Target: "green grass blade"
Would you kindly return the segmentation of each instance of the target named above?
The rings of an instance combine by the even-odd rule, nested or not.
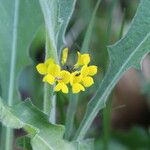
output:
[[[89,50],[90,46],[90,42],[92,34],[93,28],[95,21],[96,14],[98,9],[101,2],[101,0],[97,0],[97,2],[93,12],[92,15],[91,19],[86,32],[82,46],[81,51],[83,53],[87,53]]]
[[[133,20],[130,28],[126,35],[126,36],[119,41],[115,44],[111,46],[108,47],[108,50],[110,58],[110,64],[107,72],[103,80],[99,86],[98,90],[95,95],[88,104],[86,113],[78,131],[77,132],[75,139],[78,140],[84,138],[85,135],[87,131],[91,125],[94,119],[99,111],[100,110],[105,107],[107,99],[112,90],[125,71],[132,67],[138,68],[139,69],[140,68],[140,64],[144,57],[150,50],[150,17],[150,13],[149,9],[150,5],[150,1],[149,0],[145,0],[140,2],[140,4],[137,10],[137,12]]]

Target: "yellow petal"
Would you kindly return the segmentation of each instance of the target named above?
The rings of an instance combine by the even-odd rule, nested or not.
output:
[[[43,75],[47,73],[47,68],[45,64],[43,63],[41,63],[37,65],[36,68],[39,73]]]
[[[62,52],[62,59],[61,62],[63,66],[65,63],[66,63],[68,55],[68,48],[64,48]]]
[[[64,82],[66,84],[70,82],[70,76],[71,76],[70,72],[63,70],[60,72],[60,78],[63,79],[59,81],[62,82]]]
[[[61,83],[59,83],[55,86],[54,91],[60,91],[61,89]]]
[[[43,82],[47,82],[52,85],[54,84],[55,80],[55,79],[51,74],[47,74],[43,79]]]
[[[84,77],[83,79],[82,77],[82,82],[85,87],[89,87],[93,84],[94,84],[93,78],[91,77]]]
[[[72,92],[75,93],[79,93],[81,91],[85,91],[85,89],[81,84],[77,83],[76,83],[72,85]]]
[[[50,65],[54,64],[54,59],[50,58],[46,60],[45,63],[47,66]]]
[[[88,65],[84,65],[81,69],[81,73],[83,77],[88,76],[89,72],[89,68],[86,66]]]
[[[68,88],[66,84],[63,84],[62,87],[62,92],[64,93],[68,93]]]
[[[93,66],[90,66],[88,67],[89,71],[89,75],[92,76],[94,76],[97,72],[97,66],[91,65]]]
[[[48,73],[55,77],[58,77],[60,75],[60,71],[61,69],[59,65],[55,64],[50,64],[52,65],[49,65],[48,69]]]
[[[76,52],[78,53],[78,59],[76,65],[75,63],[75,68],[77,68],[83,65],[88,65],[90,61],[90,55],[88,54],[80,54],[80,52]]]
[[[83,64],[81,65],[88,65],[90,61],[90,55],[88,54],[83,54],[82,56]]]
[[[70,79],[70,83],[71,85],[77,83],[81,82],[82,76],[80,72],[78,71],[76,71],[72,73]]]
[[[66,84],[62,83],[59,83],[55,86],[54,91],[60,91],[60,90],[64,93],[68,93],[68,88]]]

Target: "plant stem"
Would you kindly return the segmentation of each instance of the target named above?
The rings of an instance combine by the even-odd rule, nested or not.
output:
[[[106,107],[105,109],[104,107],[103,114],[103,149],[108,150],[108,146],[110,134],[110,121],[111,107],[112,101],[111,97],[108,101],[108,103]]]
[[[54,95],[53,86],[52,86],[47,83],[45,83],[44,86],[44,105],[43,103],[44,108],[42,109],[44,109],[44,113],[45,113],[49,116],[49,120],[51,123],[55,123],[56,119],[56,96]],[[45,59],[48,59],[50,57],[57,61],[57,58],[55,58],[55,53],[54,55],[52,51],[51,48],[52,50],[49,40],[47,32],[46,35],[46,50]]]
[[[49,116],[49,120],[51,123],[55,123],[55,117],[56,115],[55,110],[56,102],[55,101],[56,97],[57,96],[53,95],[53,87],[51,86],[47,83],[45,83],[44,86],[44,98],[43,109],[44,113],[45,113]]]
[[[51,24],[52,20],[51,22],[50,11],[48,5],[49,1],[41,0],[39,0],[44,17],[45,22],[46,34],[46,52],[45,59],[49,58],[53,58],[56,62],[57,63],[59,63],[58,59],[57,48],[55,39],[55,35],[53,32],[53,35],[51,29]],[[55,123],[56,113],[56,96],[54,94],[53,87],[49,85],[46,83],[45,82],[44,89],[44,112],[49,116],[49,120],[51,123]],[[51,35],[52,33],[53,37],[51,37]]]
[[[78,102],[78,99],[79,95],[77,94],[73,94],[71,93],[69,97],[69,104],[67,112],[66,121],[66,126],[65,124],[66,129],[65,134],[65,139],[69,140],[71,136],[74,123],[74,119],[75,115]]]

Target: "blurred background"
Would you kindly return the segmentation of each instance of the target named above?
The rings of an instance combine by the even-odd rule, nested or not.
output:
[[[142,64],[142,70],[131,69],[127,71],[118,83],[112,93],[105,109],[101,111],[95,119],[87,135],[87,138],[95,138],[95,150],[136,150],[150,150],[150,128],[149,130],[150,122],[150,57],[147,55]],[[85,112],[87,103],[93,95],[104,76],[109,63],[109,59],[107,51],[107,45],[111,45],[117,41],[127,32],[137,8],[139,0],[102,0],[97,12],[93,29],[90,46],[90,52],[92,59],[92,64],[97,65],[99,69],[98,73],[95,77],[95,84],[85,92],[80,94],[75,118],[74,129],[72,135],[73,136],[80,123]],[[44,28],[41,27],[30,47],[30,55],[33,61],[33,66],[27,66],[22,72],[20,78],[20,90],[22,94],[22,99],[26,99],[27,97],[31,97],[34,104],[41,109],[43,101],[43,84],[41,81],[41,76],[36,72],[35,67],[38,63],[44,61],[44,48],[45,50]],[[70,48],[68,64],[70,65],[74,63],[76,59],[76,51],[81,49],[82,43],[93,11],[97,1],[95,0],[78,0],[74,13],[66,33],[66,46]],[[57,123],[61,124],[65,124],[66,113],[69,100],[67,95],[61,93],[57,93]],[[22,135],[23,131],[19,130],[15,130],[16,136]]]

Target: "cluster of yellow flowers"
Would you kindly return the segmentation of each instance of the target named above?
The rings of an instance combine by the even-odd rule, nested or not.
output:
[[[78,93],[81,91],[85,91],[85,88],[90,87],[94,82],[92,76],[94,76],[97,72],[97,66],[93,65],[89,66],[90,60],[90,55],[88,54],[80,54],[80,52],[77,52],[78,56],[77,62],[74,66],[73,70],[72,71],[64,70],[66,69],[61,69],[61,66],[56,63],[52,58],[47,59],[44,63],[41,63],[36,66],[37,71],[41,74],[44,75],[43,80],[43,82],[46,82],[52,85],[56,82],[56,86],[54,87],[54,91],[62,91],[63,93],[67,93],[69,92],[68,85],[71,85],[73,94],[74,93]],[[68,55],[68,48],[65,48],[63,51],[62,55],[62,59],[61,62],[63,66],[66,63]]]

